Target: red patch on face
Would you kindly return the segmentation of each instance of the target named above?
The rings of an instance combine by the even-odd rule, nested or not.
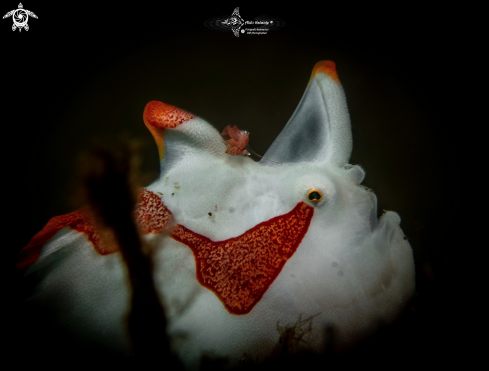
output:
[[[141,232],[145,234],[150,233],[158,233],[162,232],[169,220],[172,214],[166,207],[159,196],[152,192],[147,190],[143,190],[139,193],[139,197],[135,212],[135,216],[136,222]]]
[[[186,245],[193,251],[196,261],[197,279],[202,285],[215,293],[231,314],[248,314],[258,302],[281,271],[286,262],[295,252],[308,229],[315,209],[300,201],[293,210],[288,213],[261,223],[250,229],[240,236],[226,240],[215,242],[180,225],[174,228],[172,238]],[[43,229],[33,237],[29,243],[20,253],[17,269],[25,269],[35,263],[40,255],[43,245],[53,237],[62,228],[68,226],[74,230],[85,234],[97,252],[101,255],[111,254],[119,250],[109,229],[97,229],[88,209],[83,209],[69,214],[52,218]],[[138,203],[135,212],[135,219],[141,233],[162,233],[171,217],[171,213],[165,206],[159,196],[147,190],[142,190],[139,195]]]
[[[114,240],[112,231],[106,228],[102,229],[96,229],[94,221],[88,209],[82,209],[72,213],[52,218],[43,229],[39,232],[30,240],[29,244],[22,249],[19,255],[19,259],[16,265],[18,269],[26,269],[36,262],[40,255],[43,245],[47,242],[61,229],[68,226],[74,230],[86,234],[88,239],[92,244],[95,250],[101,255],[105,255],[117,252],[119,249]],[[135,216],[136,223],[143,234],[152,233],[161,233],[171,217],[171,213],[165,206],[161,200],[161,198],[152,192],[144,189],[139,193],[138,204],[136,205]]]
[[[303,202],[299,202],[293,210],[288,213],[261,223],[250,229],[240,236],[226,240],[215,242],[180,225],[175,226],[172,237],[176,240],[185,244],[193,251],[196,261],[197,278],[201,284],[215,293],[230,313],[237,314],[247,314],[258,302],[281,271],[287,260],[293,255],[308,229],[314,209]]]

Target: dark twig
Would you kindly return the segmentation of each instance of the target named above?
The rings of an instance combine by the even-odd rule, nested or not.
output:
[[[144,252],[143,245],[133,218],[133,210],[136,198],[131,182],[133,152],[127,145],[116,151],[109,151],[101,147],[93,151],[93,162],[88,173],[85,177],[88,195],[93,210],[101,228],[110,228],[113,232],[128,269],[129,277],[132,290],[131,309],[128,318],[128,328],[137,361],[145,363],[156,361],[163,365],[165,370],[172,369],[180,365],[171,351],[166,331],[167,324],[164,310],[159,300],[152,276],[153,270],[151,257]]]

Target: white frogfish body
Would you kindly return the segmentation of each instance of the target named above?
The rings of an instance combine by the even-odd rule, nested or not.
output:
[[[219,132],[204,120],[175,107],[154,101],[147,104],[143,117],[158,146],[161,160],[161,177],[141,192],[136,211],[136,219],[145,240],[154,247],[154,278],[168,321],[167,331],[173,350],[188,369],[197,368],[202,354],[213,354],[236,362],[246,354],[262,360],[272,352],[281,337],[276,326],[310,326],[303,347],[317,351],[323,350],[327,326],[334,329],[337,346],[344,347],[374,332],[379,322],[390,323],[399,315],[414,292],[414,262],[411,248],[401,229],[399,215],[390,211],[377,218],[377,201],[374,192],[361,185],[365,175],[363,168],[348,164],[352,148],[352,136],[345,96],[332,61],[323,61],[316,64],[302,100],[287,125],[258,163],[248,157],[226,153],[226,144]],[[48,305],[57,322],[81,340],[113,353],[132,354],[125,320],[129,312],[130,292],[125,265],[118,249],[105,246],[89,218],[82,210],[52,220],[22,251],[19,266],[33,285],[29,303]],[[164,233],[171,219],[173,223],[172,233]]]

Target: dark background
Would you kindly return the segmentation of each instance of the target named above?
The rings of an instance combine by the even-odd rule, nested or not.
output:
[[[423,9],[407,4],[396,9],[346,6],[343,10],[330,4],[295,7],[242,6],[239,13],[247,21],[264,14],[286,21],[285,27],[265,35],[235,35],[206,28],[202,25],[207,18],[231,14],[235,6],[221,7],[139,3],[129,7],[86,3],[61,7],[33,2],[23,2],[24,8],[33,11],[39,18],[29,18],[29,31],[11,31],[12,19],[3,19],[0,23],[2,46],[2,136],[4,215],[3,275],[4,309],[14,308],[4,318],[10,344],[22,354],[33,335],[25,332],[16,313],[20,276],[13,267],[19,251],[53,216],[67,213],[78,207],[76,193],[77,160],[96,137],[115,142],[123,133],[143,142],[141,171],[148,183],[158,175],[157,149],[141,118],[145,103],[155,99],[177,106],[204,118],[219,130],[230,123],[251,132],[250,143],[257,153],[263,154],[292,114],[305,89],[314,64],[323,59],[334,60],[347,97],[351,116],[354,145],[351,163],[362,165],[367,173],[364,184],[374,189],[379,201],[379,215],[385,209],[397,211],[402,219],[401,226],[411,242],[416,259],[417,293],[408,310],[416,329],[408,333],[416,345],[407,351],[436,363],[449,362],[455,357],[470,360],[477,344],[470,342],[465,283],[456,273],[466,257],[458,252],[466,243],[457,218],[464,208],[458,190],[462,177],[462,159],[457,154],[464,144],[456,125],[464,119],[460,110],[464,78],[470,78],[470,68],[475,57],[466,41],[463,24],[470,17],[465,9]],[[4,14],[18,6],[7,2],[0,11]]]

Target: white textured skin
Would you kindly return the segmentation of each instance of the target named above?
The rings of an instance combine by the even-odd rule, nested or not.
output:
[[[308,340],[311,348],[321,351],[326,327],[333,325],[338,345],[343,346],[375,331],[379,322],[389,323],[398,315],[414,291],[414,265],[411,248],[400,227],[400,218],[395,212],[387,212],[377,221],[376,198],[373,192],[360,185],[366,173],[358,166],[347,165],[351,150],[351,136],[343,89],[334,81],[322,73],[310,82],[337,97],[337,104],[329,98],[326,109],[332,124],[328,142],[333,144],[320,149],[315,162],[273,164],[257,163],[248,158],[224,154],[226,147],[219,132],[200,118],[193,119],[165,132],[165,158],[162,162],[161,177],[147,189],[162,193],[163,202],[173,214],[175,222],[216,241],[238,236],[259,223],[289,212],[302,200],[315,208],[309,229],[294,255],[287,262],[282,271],[250,313],[245,315],[231,315],[214,293],[201,286],[197,280],[194,255],[188,247],[166,236],[146,235],[155,247],[155,278],[169,321],[168,332],[175,350],[189,369],[197,367],[202,353],[209,353],[237,360],[245,353],[255,357],[265,357],[278,341],[277,323],[283,326],[295,324],[301,314],[303,319],[314,316]],[[39,282],[35,294],[30,300],[54,303],[53,308],[59,321],[89,341],[97,341],[110,349],[123,353],[131,353],[124,323],[129,301],[125,270],[119,253],[103,256],[97,255],[84,235],[65,228],[43,247],[43,256],[28,271],[28,276]],[[323,200],[312,204],[305,197],[312,188],[322,191]]]

